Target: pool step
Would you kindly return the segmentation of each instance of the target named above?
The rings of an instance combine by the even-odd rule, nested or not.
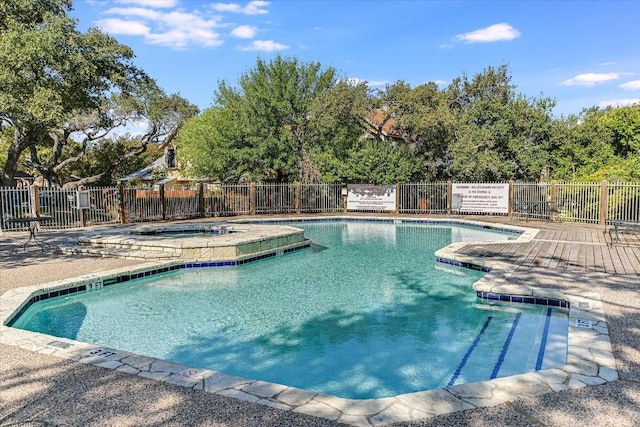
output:
[[[141,250],[148,252],[180,252],[181,247],[179,246],[167,244],[162,246],[145,244],[139,241],[129,239],[125,239],[115,242],[97,238],[93,236],[80,236],[77,241],[78,246],[89,246],[94,248],[107,249]]]
[[[58,251],[68,255],[80,255],[100,257],[112,257],[136,260],[168,260],[181,258],[179,254],[173,252],[153,251],[123,248],[101,247],[82,245],[74,245],[70,246],[60,246]]]
[[[497,376],[502,377],[513,375],[522,372],[517,369],[522,363],[523,358],[527,358],[526,369],[528,371],[552,368],[566,363],[567,345],[567,322],[566,318],[555,316],[551,313],[548,317],[541,318],[534,324],[533,316],[529,314],[523,314],[523,321],[519,322],[517,333],[513,337],[507,350],[506,355]],[[543,348],[543,338],[546,342]]]
[[[470,345],[466,355],[459,363],[458,367],[449,384],[450,385],[486,380],[492,378],[503,377],[536,370],[547,369],[566,363],[567,341],[566,343],[567,325],[566,318],[554,316],[552,312],[545,316],[538,316],[528,313],[514,314],[512,322],[505,322],[493,316],[488,315],[474,342]],[[540,350],[544,341],[544,348]]]

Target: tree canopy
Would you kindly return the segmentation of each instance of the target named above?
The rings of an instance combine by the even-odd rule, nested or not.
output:
[[[640,181],[640,105],[618,108],[587,108],[579,115],[573,115],[556,121],[551,137],[551,160],[554,178],[564,180],[598,181],[605,179],[615,181]]]
[[[272,179],[285,180],[390,183],[395,182],[453,180],[460,181],[549,180],[640,180],[640,105],[618,108],[590,108],[577,115],[556,118],[551,114],[556,102],[548,97],[528,97],[516,91],[507,66],[489,67],[471,77],[463,74],[442,89],[433,81],[413,87],[404,81],[398,81],[379,89],[370,88],[366,82],[338,78],[333,68],[322,72],[319,63],[306,64],[279,56],[269,64],[259,59],[255,68],[242,75],[236,88],[221,82],[214,106],[184,127],[179,138],[180,148],[195,172],[226,182]],[[299,85],[304,81],[315,81],[313,85]]]
[[[380,90],[371,89],[366,83],[338,78],[332,68],[322,71],[319,63],[306,64],[279,56],[270,63],[258,59],[257,66],[242,75],[236,88],[222,81],[217,92],[215,105],[186,125],[179,136],[179,146],[194,172],[227,182],[270,179],[279,181],[292,180],[390,183],[417,180],[537,180],[548,175],[550,166],[549,145],[554,124],[551,114],[554,102],[547,98],[528,98],[515,92],[507,66],[489,67],[471,78],[463,75],[442,90],[433,82],[414,87],[400,80]]]
[[[145,151],[148,144],[157,141],[173,132],[184,119],[197,113],[197,108],[178,95],[166,95],[147,74],[133,63],[133,51],[97,29],[91,29],[84,33],[76,30],[76,21],[69,16],[72,5],[70,0],[8,0],[0,4],[0,130],[10,129],[12,136],[3,166],[0,184],[9,185],[26,152],[28,153],[28,167],[40,173],[51,182],[63,186],[64,169],[73,163],[81,161],[92,144],[116,128],[144,120],[148,126],[147,132],[138,139],[138,143],[120,157],[113,160],[113,166]],[[99,179],[100,173],[92,177],[85,177],[84,183]]]

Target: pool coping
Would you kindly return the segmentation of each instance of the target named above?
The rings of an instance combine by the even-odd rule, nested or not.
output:
[[[310,244],[305,238],[303,230],[288,226],[280,225],[271,227],[267,230],[264,226],[246,223],[210,222],[200,222],[184,225],[177,223],[162,225],[147,225],[113,229],[101,229],[87,232],[80,236],[76,244],[59,245],[58,250],[66,254],[80,254],[94,256],[104,256],[151,261],[156,260],[174,260],[189,259],[205,261],[232,261],[250,258],[257,254],[287,249],[292,246]],[[210,231],[229,226],[229,232],[221,234],[201,233],[199,235],[174,237],[161,234],[171,232]]]
[[[91,287],[124,275],[145,274],[150,271],[186,264],[185,260],[150,262],[134,267],[130,267],[11,290],[0,296],[0,343],[62,358],[112,369],[143,377],[274,407],[355,425],[368,426],[421,419],[474,408],[492,406],[526,397],[614,381],[618,377],[602,303],[597,293],[573,293],[511,284],[508,278],[514,267],[506,263],[477,259],[460,255],[457,251],[466,246],[477,242],[452,244],[436,252],[438,261],[489,269],[488,273],[474,285],[475,292],[489,300],[500,299],[501,295],[565,301],[569,302],[569,327],[567,364],[557,368],[512,376],[377,399],[346,399],[278,384],[227,375],[217,371],[200,369],[141,355],[9,327],[5,325],[32,297],[83,285]],[[528,229],[516,241],[529,241],[539,232],[534,229]],[[482,222],[455,219],[445,222],[478,225]],[[520,230],[524,228],[502,225],[494,228]],[[326,217],[312,220],[340,220],[346,217]],[[384,218],[385,222],[404,222],[406,220]],[[405,222],[434,222],[429,220],[417,221],[412,219]],[[371,221],[370,217],[355,220]]]

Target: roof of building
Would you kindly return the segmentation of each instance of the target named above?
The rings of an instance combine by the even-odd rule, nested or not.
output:
[[[165,159],[164,155],[145,167],[126,176],[120,179],[120,181],[130,181],[135,179],[139,179],[145,181],[154,181],[158,177],[153,175],[153,171],[157,169],[165,169]]]
[[[401,139],[402,137],[400,133],[395,127],[396,121],[392,118],[387,118],[384,112],[378,109],[374,110],[370,110],[367,115],[366,118],[369,123],[377,129],[382,123],[381,131],[384,137],[397,138]]]

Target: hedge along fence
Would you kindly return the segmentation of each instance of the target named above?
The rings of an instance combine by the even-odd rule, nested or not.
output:
[[[105,224],[215,217],[227,217],[243,215],[334,213],[347,212],[346,198],[343,194],[344,185],[337,183],[306,184],[302,183],[221,185],[201,183],[188,186],[157,186],[153,189],[121,186],[83,189],[89,196],[89,208],[77,209],[77,190],[35,187],[23,188],[0,187],[0,224],[3,230],[26,230],[26,224],[12,223],[8,219],[37,215],[54,217],[51,221],[40,223],[43,229],[66,229]],[[628,183],[610,183],[604,181],[598,183],[520,182],[498,183],[509,185],[509,210],[506,216],[525,215],[529,218],[545,219],[602,224],[612,220],[640,221],[640,184]],[[454,203],[451,182],[395,184],[396,210],[385,214],[451,214]]]

